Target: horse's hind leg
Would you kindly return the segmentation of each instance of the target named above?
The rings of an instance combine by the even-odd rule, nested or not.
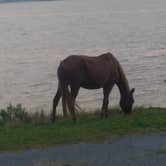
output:
[[[66,96],[65,94],[62,94],[62,103],[63,113],[63,117],[66,118],[68,117],[67,110]]]
[[[103,92],[104,96],[103,101],[101,113],[101,117],[104,117],[102,116],[107,117],[108,117],[108,109],[109,99],[109,95],[113,87],[113,85],[108,86],[110,87],[105,87],[103,88]]]
[[[66,118],[68,117],[67,109],[67,105],[68,107],[70,112],[69,103],[70,97],[70,93],[68,89],[68,85],[67,84],[63,82],[63,84],[61,81],[61,85],[62,99],[62,103],[63,113],[63,117]]]
[[[53,107],[52,118],[52,122],[55,122],[56,112],[56,108],[59,102],[61,95],[61,91],[58,85],[58,89],[55,96],[53,100]]]
[[[62,100],[63,110],[64,116],[67,116],[67,110],[66,106],[68,106],[68,108],[72,117],[73,120],[76,120],[75,107],[74,108],[75,99],[78,93],[79,89],[79,87],[71,86],[71,92],[69,92],[69,88],[67,84],[61,84],[62,90]]]
[[[78,86],[71,86],[71,107],[72,111],[71,112],[73,121],[74,120],[76,120],[75,106],[75,100],[78,94],[79,90],[80,87]]]

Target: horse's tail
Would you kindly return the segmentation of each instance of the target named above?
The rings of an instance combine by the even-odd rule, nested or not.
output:
[[[61,91],[62,95],[62,99],[63,111],[64,115],[68,116],[67,115],[67,106],[70,113],[72,116],[73,120],[75,120],[76,119],[74,105],[72,104],[75,104],[71,102],[73,102],[72,100],[71,93],[70,93],[68,85],[65,79],[65,76],[63,66],[61,66],[61,63],[58,69],[58,74],[59,84]]]
[[[62,82],[61,86],[62,84],[61,88],[62,92],[62,101],[63,99],[71,115],[73,120],[76,120],[75,110],[75,106],[72,99],[71,94],[69,90],[69,88],[67,84],[63,84]],[[66,112],[68,111],[66,110],[65,109],[63,105],[63,107],[64,113],[68,114]]]

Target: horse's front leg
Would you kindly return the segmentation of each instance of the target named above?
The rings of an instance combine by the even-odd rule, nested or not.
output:
[[[108,115],[108,109],[109,99],[109,95],[113,87],[113,84],[108,87],[104,87],[103,90],[103,96],[104,94],[102,108],[101,113],[101,117],[106,117],[107,119]]]

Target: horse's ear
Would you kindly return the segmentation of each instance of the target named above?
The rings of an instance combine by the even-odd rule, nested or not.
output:
[[[135,88],[132,88],[130,92],[132,95],[135,91]]]

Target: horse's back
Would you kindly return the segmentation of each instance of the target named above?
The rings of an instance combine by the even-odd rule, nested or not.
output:
[[[102,66],[108,63],[109,64],[114,61],[115,61],[115,57],[110,53],[106,53],[98,56],[94,56],[80,55],[71,55],[64,59],[60,64],[60,66],[67,70],[71,70],[79,67],[83,65],[85,65],[85,63],[89,63],[89,64]]]
[[[92,88],[93,84],[95,89],[95,87],[98,87],[103,86],[106,82],[111,81],[110,79],[115,80],[117,68],[116,65],[116,60],[112,54],[110,53],[106,53],[101,55],[93,57],[82,55],[73,55],[69,56],[62,61],[59,66],[58,70],[58,74],[59,78],[62,77],[65,79],[70,83],[71,82],[78,83],[78,82],[83,86]]]

